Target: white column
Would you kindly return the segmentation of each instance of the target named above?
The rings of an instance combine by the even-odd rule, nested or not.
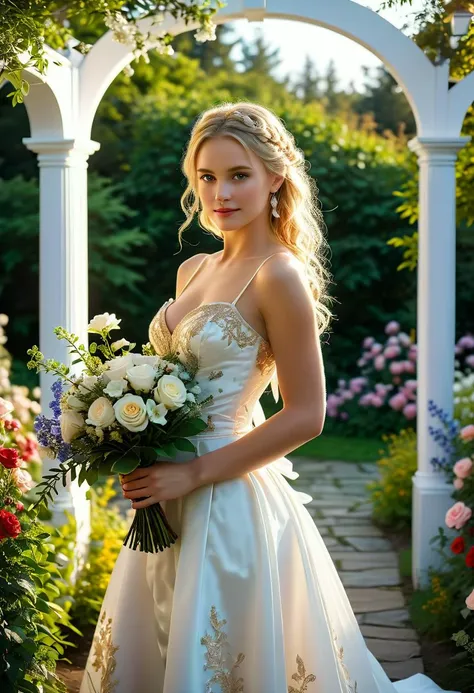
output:
[[[435,470],[430,461],[434,456],[443,457],[443,452],[429,434],[429,426],[435,423],[428,411],[428,403],[431,399],[451,417],[453,409],[454,351],[455,337],[455,262],[456,240],[456,202],[455,165],[458,152],[470,139],[462,137],[420,137],[409,141],[409,147],[418,155],[420,171],[419,186],[419,238],[417,328],[418,359],[417,434],[418,469],[413,478],[412,572],[414,587],[424,587],[428,582],[426,572],[430,565],[440,567],[440,560],[429,540],[438,533],[438,528],[444,525],[444,516],[451,503],[452,487],[447,484],[443,473]]]
[[[70,366],[73,359],[68,352],[65,343],[57,339],[53,331],[54,327],[61,326],[78,335],[82,343],[87,346],[88,300],[87,168],[88,156],[99,148],[99,144],[92,141],[78,143],[73,140],[41,141],[35,138],[26,138],[22,140],[29,149],[38,154],[40,173],[40,323],[39,347],[46,358],[54,358]],[[79,565],[89,543],[90,527],[90,505],[86,497],[87,484],[78,487],[76,481],[64,487],[60,484],[58,494],[51,509],[53,513],[52,523],[56,526],[66,522],[65,509],[74,515],[77,523],[77,542]],[[50,387],[55,378],[48,374],[41,374],[41,409],[47,416],[52,398]],[[44,459],[44,472],[57,465],[57,461]]]

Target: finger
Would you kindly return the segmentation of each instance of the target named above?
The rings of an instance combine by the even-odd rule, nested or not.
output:
[[[132,499],[137,499],[147,497],[147,496],[150,492],[149,488],[142,489],[125,491],[124,490],[123,495],[125,498]]]
[[[149,497],[142,501],[136,501],[132,502],[132,508],[135,509],[140,509],[148,507],[156,503],[157,501],[151,497]]]
[[[126,475],[122,475],[120,479],[121,484],[128,483],[128,482],[137,481],[141,479],[145,479],[149,476],[149,472],[143,469],[137,470]]]
[[[124,491],[130,491],[138,489],[143,489],[148,487],[147,479],[139,479],[141,480],[131,481],[122,484],[122,487]]]

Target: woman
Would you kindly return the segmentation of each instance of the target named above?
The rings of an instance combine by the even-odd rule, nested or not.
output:
[[[179,232],[179,237],[198,211],[202,227],[224,241],[221,252],[198,254],[183,262],[178,271],[176,294],[161,307],[150,324],[150,341],[158,355],[176,350],[182,362],[198,369],[196,378],[204,395],[214,395],[206,411],[208,429],[192,439],[198,451],[122,477],[124,494],[136,509],[161,501],[171,525],[180,534],[177,543],[157,556],[122,547],[105,597],[80,693],[396,693],[433,693],[442,689],[421,674],[393,685],[367,649],[347,597],[325,545],[304,504],[312,498],[293,490],[284,477],[295,478],[291,463],[284,456],[321,433],[325,416],[325,381],[319,338],[331,319],[326,292],[329,276],[324,264],[325,243],[314,183],[306,171],[304,156],[291,135],[272,112],[254,103],[222,104],[203,113],[194,126],[182,167],[189,184],[181,200],[187,217]],[[277,400],[276,370],[285,407],[265,422],[259,399],[270,382]]]

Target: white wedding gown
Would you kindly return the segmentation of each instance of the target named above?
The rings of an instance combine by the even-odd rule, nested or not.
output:
[[[162,553],[148,554],[123,547],[116,562],[102,606],[80,693],[437,693],[442,689],[421,673],[393,684],[367,648],[334,564],[305,505],[311,498],[294,490],[284,477],[297,478],[288,459],[283,458],[240,478],[199,488],[184,498],[162,504],[172,526],[180,536],[176,544]],[[158,355],[177,349],[183,363],[198,366],[197,380],[204,394],[214,395],[205,413],[209,429],[192,439],[199,455],[225,447],[265,420],[259,399],[269,382],[277,394],[276,369],[270,346],[244,319],[235,305],[253,277],[232,303],[218,302],[203,305],[189,312],[170,335],[164,313],[172,298],[163,305],[150,325],[150,340]],[[181,452],[175,463],[190,460],[191,454]]]

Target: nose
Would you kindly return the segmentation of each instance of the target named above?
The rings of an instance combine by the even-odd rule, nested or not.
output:
[[[215,198],[217,202],[228,200],[230,199],[230,193],[226,186],[224,184],[220,184],[216,189],[216,194]]]

